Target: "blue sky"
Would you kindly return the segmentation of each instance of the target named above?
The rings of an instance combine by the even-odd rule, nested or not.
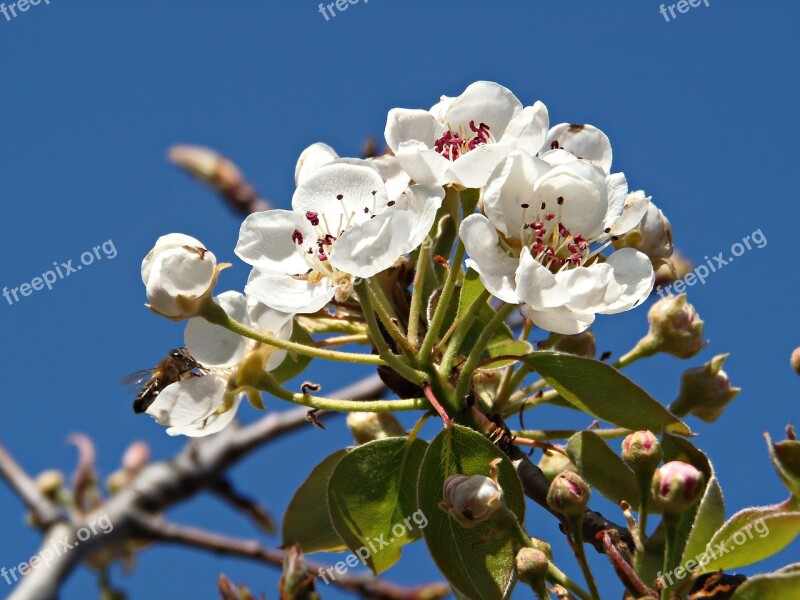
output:
[[[429,106],[442,94],[457,95],[473,80],[490,79],[508,86],[525,103],[546,102],[553,122],[591,122],[612,138],[615,170],[624,170],[632,187],[645,189],[672,220],[677,245],[698,263],[760,229],[769,243],[747,252],[688,293],[706,323],[710,347],[689,362],[662,356],[630,368],[629,375],[666,403],[675,398],[680,373],[720,352],[732,353],[725,370],[744,391],[714,427],[691,419],[700,447],[709,452],[725,489],[728,510],[780,501],[786,495],[769,465],[762,433],[780,437],[786,423],[796,418],[800,381],[788,368],[789,353],[800,341],[798,324],[796,154],[786,142],[800,134],[796,110],[799,5],[791,0],[752,3],[712,0],[666,22],[656,1],[486,2],[361,1],[326,22],[313,1],[215,2],[204,0],[136,3],[50,0],[0,23],[1,251],[0,286],[16,286],[111,239],[116,251],[66,278],[11,305],[0,297],[5,415],[0,422],[0,438],[29,471],[72,468],[75,452],[64,443],[69,432],[84,431],[97,442],[99,468],[108,475],[131,440],[147,440],[156,458],[168,458],[182,445],[145,417],[135,418],[119,378],[127,372],[150,366],[167,349],[182,342],[182,327],[147,312],[139,272],[140,260],[159,235],[177,230],[197,237],[236,268],[225,272],[221,289],[241,289],[248,272],[233,254],[240,219],[164,161],[167,148],[176,141],[204,144],[230,155],[275,206],[288,207],[297,155],[309,142],[326,141],[344,155],[357,155],[366,136],[381,137],[388,108]],[[181,549],[160,549],[140,554],[134,574],[115,578],[133,597],[210,597],[220,571],[274,597],[276,570]],[[281,514],[293,490],[322,457],[349,442],[341,419],[324,432],[310,430],[262,451],[233,471],[239,486]],[[0,485],[0,565],[13,566],[38,550],[38,536],[25,527],[20,502]],[[171,518],[241,535],[251,534],[244,520],[206,497],[174,509]],[[599,346],[621,356],[646,330],[645,308],[598,321]],[[410,545],[389,578],[409,583],[438,577],[421,544]],[[315,364],[311,375],[331,391],[351,378],[336,365]],[[529,517],[530,533],[553,540],[559,536],[554,521],[532,506]],[[93,597],[94,576],[85,570],[71,577],[64,598]],[[527,416],[529,426],[586,425],[554,409]],[[608,567],[595,559],[602,587],[618,598]],[[800,544],[764,566],[773,569],[797,556]],[[569,564],[568,548],[556,545],[562,564]],[[324,598],[346,597],[325,589]]]

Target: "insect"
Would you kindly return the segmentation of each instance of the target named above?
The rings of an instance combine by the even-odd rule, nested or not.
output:
[[[133,411],[138,414],[145,412],[163,390],[169,385],[176,382],[200,375],[196,372],[206,370],[191,356],[186,348],[174,348],[153,368],[132,373],[123,379],[121,383],[140,389],[133,403]]]

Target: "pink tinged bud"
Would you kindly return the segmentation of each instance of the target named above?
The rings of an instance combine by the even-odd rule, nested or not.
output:
[[[705,479],[703,474],[692,465],[678,461],[667,462],[654,473],[651,488],[653,497],[660,505],[665,512],[678,513],[685,511],[696,503],[702,493]]]
[[[548,491],[547,500],[548,506],[553,510],[562,514],[569,515],[576,515],[581,514],[588,503],[590,496],[590,488],[582,478],[576,473],[572,471],[564,471],[556,476],[552,482]]]
[[[652,353],[659,352],[664,352],[680,358],[690,358],[698,353],[703,347],[704,323],[699,317],[693,306],[687,302],[685,293],[677,296],[669,296],[658,301],[653,305],[648,313],[648,318],[650,325],[650,330],[645,340],[652,349]]]
[[[636,473],[645,473],[649,478],[660,462],[663,456],[659,441],[655,435],[649,431],[637,431],[627,436],[622,443],[622,458]]]
[[[148,444],[142,441],[137,441],[130,445],[123,456],[122,463],[124,470],[132,474],[135,474],[148,464],[150,456],[150,450]]]
[[[793,351],[791,356],[790,363],[793,369],[796,373],[800,374],[800,346]]]
[[[520,581],[529,585],[541,585],[545,583],[550,563],[548,556],[540,550],[532,548],[524,547],[517,554],[515,560],[515,564],[518,577]]]
[[[351,432],[356,443],[361,444],[390,437],[404,436],[406,432],[402,425],[393,414],[387,413],[352,412],[347,415],[347,425]]]
[[[686,370],[682,376],[679,396],[670,406],[670,410],[679,417],[691,414],[707,422],[714,422],[722,413],[724,409],[739,393],[741,389],[732,386],[727,374],[721,369],[729,354],[716,355],[703,366]]]
[[[454,475],[447,478],[443,485],[443,501],[439,506],[461,525],[466,528],[471,528],[487,521],[502,506],[503,494],[501,487],[492,478],[481,475]]]

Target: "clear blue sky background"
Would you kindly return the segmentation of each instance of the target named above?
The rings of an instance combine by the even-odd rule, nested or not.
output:
[[[788,355],[800,342],[798,327],[796,146],[790,141],[800,136],[797,115],[800,4],[792,0],[755,2],[713,0],[666,23],[655,0],[438,2],[373,0],[355,5],[327,23],[313,1],[171,1],[115,2],[50,0],[0,25],[0,128],[1,152],[0,286],[13,287],[111,238],[119,253],[10,306],[0,297],[0,316],[4,414],[0,422],[0,438],[30,472],[72,468],[76,452],[64,444],[68,433],[82,430],[97,442],[99,468],[108,475],[131,440],[146,439],[158,459],[169,457],[182,445],[145,417],[135,418],[119,377],[129,371],[150,366],[167,349],[182,342],[182,327],[148,313],[138,270],[142,258],[158,235],[178,230],[195,236],[236,267],[224,273],[220,289],[242,287],[248,272],[233,254],[239,223],[215,198],[166,163],[165,150],[176,141],[205,144],[231,155],[275,206],[289,206],[296,156],[308,144],[322,139],[346,155],[357,155],[366,136],[381,136],[388,108],[428,107],[442,94],[455,95],[475,79],[491,79],[510,87],[526,105],[540,98],[549,106],[552,122],[590,122],[604,129],[613,141],[615,170],[625,171],[632,186],[646,189],[671,218],[678,246],[694,261],[721,252],[759,228],[769,245],[749,252],[689,292],[704,320],[711,346],[690,362],[664,357],[630,368],[630,375],[666,403],[675,398],[679,373],[721,352],[731,352],[726,371],[744,391],[714,428],[691,419],[700,446],[710,453],[727,494],[728,511],[783,500],[786,495],[768,463],[762,432],[781,437],[785,423],[797,418],[800,381],[788,368]],[[211,597],[220,571],[275,598],[276,570],[181,549],[159,549],[140,554],[134,575],[115,578],[134,598]],[[322,432],[310,429],[255,455],[233,473],[238,484],[281,515],[294,488],[323,456],[349,442],[341,419]],[[33,555],[39,536],[25,527],[21,503],[0,485],[0,565],[9,567]],[[172,518],[242,535],[251,533],[246,522],[212,499],[200,498],[172,511]],[[620,355],[644,333],[646,308],[598,321],[599,346]],[[411,545],[390,577],[406,584],[438,577],[421,543]],[[331,391],[351,378],[340,367],[316,363],[311,375]],[[94,575],[84,569],[67,583],[64,598],[93,598]],[[554,521],[534,506],[530,509],[530,533],[553,540],[559,537]],[[561,412],[545,410],[526,419],[530,426],[587,425]],[[603,560],[594,562],[607,597],[620,597]],[[763,567],[771,569],[797,558],[800,543]],[[561,542],[555,547],[563,565],[571,561]],[[243,408],[243,419],[253,419],[255,410]],[[324,598],[346,597],[325,588]],[[597,503],[615,519],[614,507]]]

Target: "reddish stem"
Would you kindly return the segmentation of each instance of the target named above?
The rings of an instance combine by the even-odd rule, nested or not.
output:
[[[436,398],[431,385],[427,383],[423,386],[424,394],[441,418],[445,426],[449,428],[452,422],[449,416],[443,407]]]

